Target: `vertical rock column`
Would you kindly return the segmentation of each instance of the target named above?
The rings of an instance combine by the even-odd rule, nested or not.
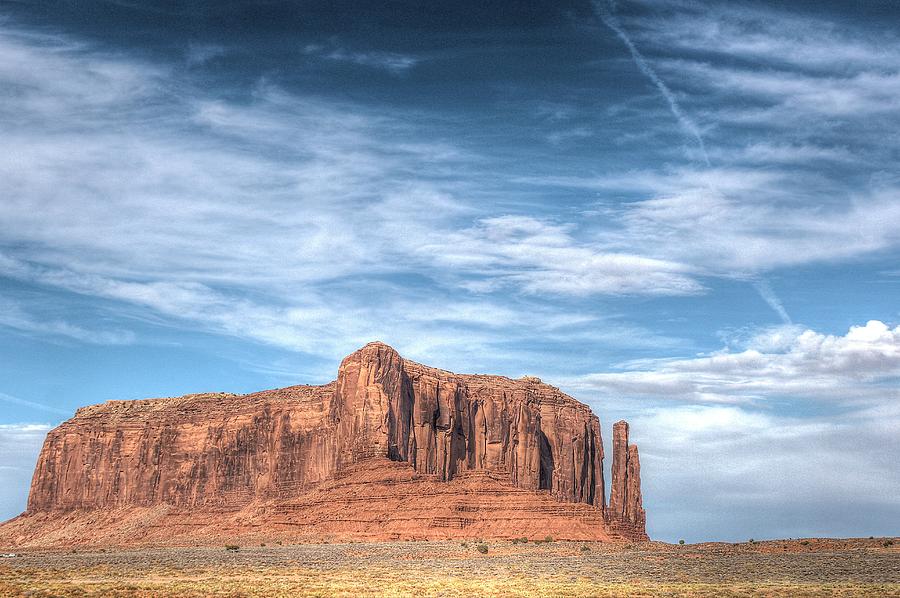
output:
[[[629,427],[627,422],[619,421],[613,425],[613,435],[612,444],[613,458],[611,470],[611,486],[608,510],[610,518],[618,520],[624,517],[627,498],[628,456],[628,439]]]
[[[624,518],[626,522],[642,532],[645,532],[645,512],[642,506],[641,481],[640,478],[640,464],[637,445],[628,445],[628,454],[626,480],[626,500]]]
[[[623,420],[613,425],[613,455],[611,489],[608,513],[609,522],[630,539],[646,539],[645,522],[645,512],[642,506],[642,497],[640,483],[640,464],[637,445],[629,445],[629,424]]]

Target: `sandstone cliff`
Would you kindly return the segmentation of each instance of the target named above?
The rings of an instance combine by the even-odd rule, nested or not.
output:
[[[261,534],[276,537],[448,537],[486,535],[516,537],[531,529],[536,536],[548,529],[571,539],[645,539],[637,447],[628,445],[627,423],[615,424],[612,497],[608,510],[605,503],[602,445],[599,420],[587,406],[532,377],[515,380],[497,376],[460,375],[411,362],[383,343],[371,343],[343,360],[336,381],[323,386],[299,386],[247,395],[205,394],[168,399],[111,402],[83,408],[48,435],[36,467],[26,514],[0,527],[0,536],[22,545],[46,537],[50,526],[58,544],[72,543],[76,529],[96,541],[129,543],[120,531],[142,520],[140,537],[149,542],[195,537],[205,522],[232,535]]]

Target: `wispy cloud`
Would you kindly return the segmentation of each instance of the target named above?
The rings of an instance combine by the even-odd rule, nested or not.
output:
[[[605,225],[596,231],[597,241],[606,248],[631,251],[647,257],[663,258],[687,265],[697,274],[749,279],[778,268],[820,263],[832,263],[857,259],[895,248],[900,244],[900,189],[891,179],[880,183],[873,181],[861,190],[841,189],[842,196],[822,197],[826,189],[838,193],[822,176],[783,168],[759,169],[736,167],[660,169],[594,177],[549,177],[520,179],[530,184],[647,195],[651,198],[606,208],[602,213]]]
[[[640,39],[647,43],[675,50],[692,51],[702,49],[704,53],[783,68],[800,68],[812,71],[825,71],[896,68],[900,39],[891,27],[859,29],[848,20],[837,22],[807,14],[779,10],[774,7],[741,3],[710,3],[643,0],[642,3],[651,5],[658,17],[630,21]]]
[[[198,66],[206,64],[216,59],[226,55],[227,51],[225,47],[219,44],[211,44],[193,43],[188,46],[186,53],[186,60],[189,66]]]
[[[0,327],[11,328],[26,333],[33,333],[43,336],[62,337],[93,344],[110,345],[123,345],[133,343],[136,337],[133,332],[126,330],[91,330],[63,320],[36,316],[27,312],[22,306],[12,301],[6,300],[0,297]]]
[[[296,350],[338,353],[353,343],[384,335],[380,329],[368,293],[389,297],[383,313],[405,309],[392,277],[419,276],[433,286],[419,289],[415,303],[458,318],[454,322],[473,331],[485,323],[464,318],[448,305],[447,293],[489,315],[505,304],[534,314],[547,297],[632,296],[681,296],[705,293],[704,276],[755,278],[775,268],[853,258],[897,246],[900,217],[896,191],[889,183],[826,206],[799,203],[790,199],[811,194],[823,181],[787,168],[680,167],[589,177],[559,177],[531,182],[607,192],[643,193],[651,198],[607,208],[602,217],[538,217],[489,207],[472,198],[484,193],[483,157],[445,143],[422,141],[414,121],[397,114],[293,94],[263,80],[247,103],[208,98],[181,75],[142,61],[105,56],[77,42],[11,32],[0,37],[5,55],[17,57],[0,68],[0,79],[15,92],[0,102],[8,151],[0,159],[5,201],[0,210],[3,233],[0,267],[7,277],[136,306],[205,329]],[[7,326],[95,342],[130,342],[130,333],[96,332],[77,323],[40,322],[21,316],[5,318]],[[410,319],[404,330],[392,328],[393,336],[420,339],[423,324]],[[339,346],[322,345],[321,338],[343,338]],[[352,284],[354,292],[334,295]]]
[[[330,61],[350,63],[362,66],[385,70],[393,74],[401,74],[416,66],[423,60],[419,57],[398,53],[373,50],[365,51],[351,51],[332,42],[328,44],[308,44],[303,49],[304,54],[311,56],[316,56]]]
[[[385,296],[384,315],[422,305],[474,333],[490,321],[522,322],[521,312],[493,319],[503,304],[530,314],[546,312],[538,300],[544,294],[579,297],[589,295],[685,295],[703,291],[688,265],[627,250],[609,251],[598,242],[581,240],[573,224],[493,212],[468,195],[478,196],[483,159],[445,143],[423,141],[414,121],[396,114],[294,94],[262,80],[247,103],[208,98],[181,74],[135,60],[104,56],[74,41],[13,33],[0,37],[2,48],[17,59],[0,69],[0,81],[18,91],[0,102],[5,139],[13,150],[0,156],[0,177],[6,201],[0,208],[0,271],[5,277],[88,296],[126,303],[194,326],[296,350],[335,353],[382,334],[380,310],[374,307],[367,294]],[[41,323],[20,314],[6,325],[95,342],[130,342],[130,334],[94,333],[77,324]],[[432,283],[406,304],[391,277],[417,276]],[[406,329],[391,328],[394,338],[417,339],[426,323],[408,317]],[[521,302],[498,297],[493,291],[521,294]],[[333,347],[320,340],[327,338],[342,339]]]
[[[645,257],[639,254],[605,251],[596,244],[580,243],[571,236],[572,226],[552,223],[526,216],[504,216],[482,219],[474,227],[460,231],[423,247],[440,264],[462,272],[488,277],[491,286],[513,284],[528,293],[639,295],[686,295],[700,293],[704,287],[694,279],[692,269],[682,263]]]

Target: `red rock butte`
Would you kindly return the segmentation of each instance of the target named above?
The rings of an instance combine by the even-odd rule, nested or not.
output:
[[[600,423],[589,407],[533,377],[512,380],[501,376],[456,374],[403,359],[393,348],[373,342],[342,360],[336,381],[322,386],[298,386],[243,395],[218,393],[131,401],[112,401],[84,408],[48,434],[35,469],[26,512],[0,526],[0,545],[30,547],[97,545],[176,545],[221,543],[472,538],[545,538],[605,541],[646,541],[637,446],[628,443],[628,423],[618,422],[613,429],[613,458],[610,502],[606,504]]]

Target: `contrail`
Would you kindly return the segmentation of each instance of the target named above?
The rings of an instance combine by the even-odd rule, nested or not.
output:
[[[753,285],[762,298],[781,318],[785,324],[792,324],[792,320],[786,311],[783,305],[770,286],[767,281],[761,279],[753,282]]]
[[[614,32],[626,46],[639,70],[653,83],[668,103],[670,110],[684,130],[696,140],[706,166],[710,166],[709,158],[706,150],[704,141],[699,130],[693,121],[685,115],[671,91],[655,72],[634,44],[629,36],[621,26],[617,18],[613,13],[614,4],[611,0],[608,4],[601,0],[595,0],[593,4],[602,22]]]

